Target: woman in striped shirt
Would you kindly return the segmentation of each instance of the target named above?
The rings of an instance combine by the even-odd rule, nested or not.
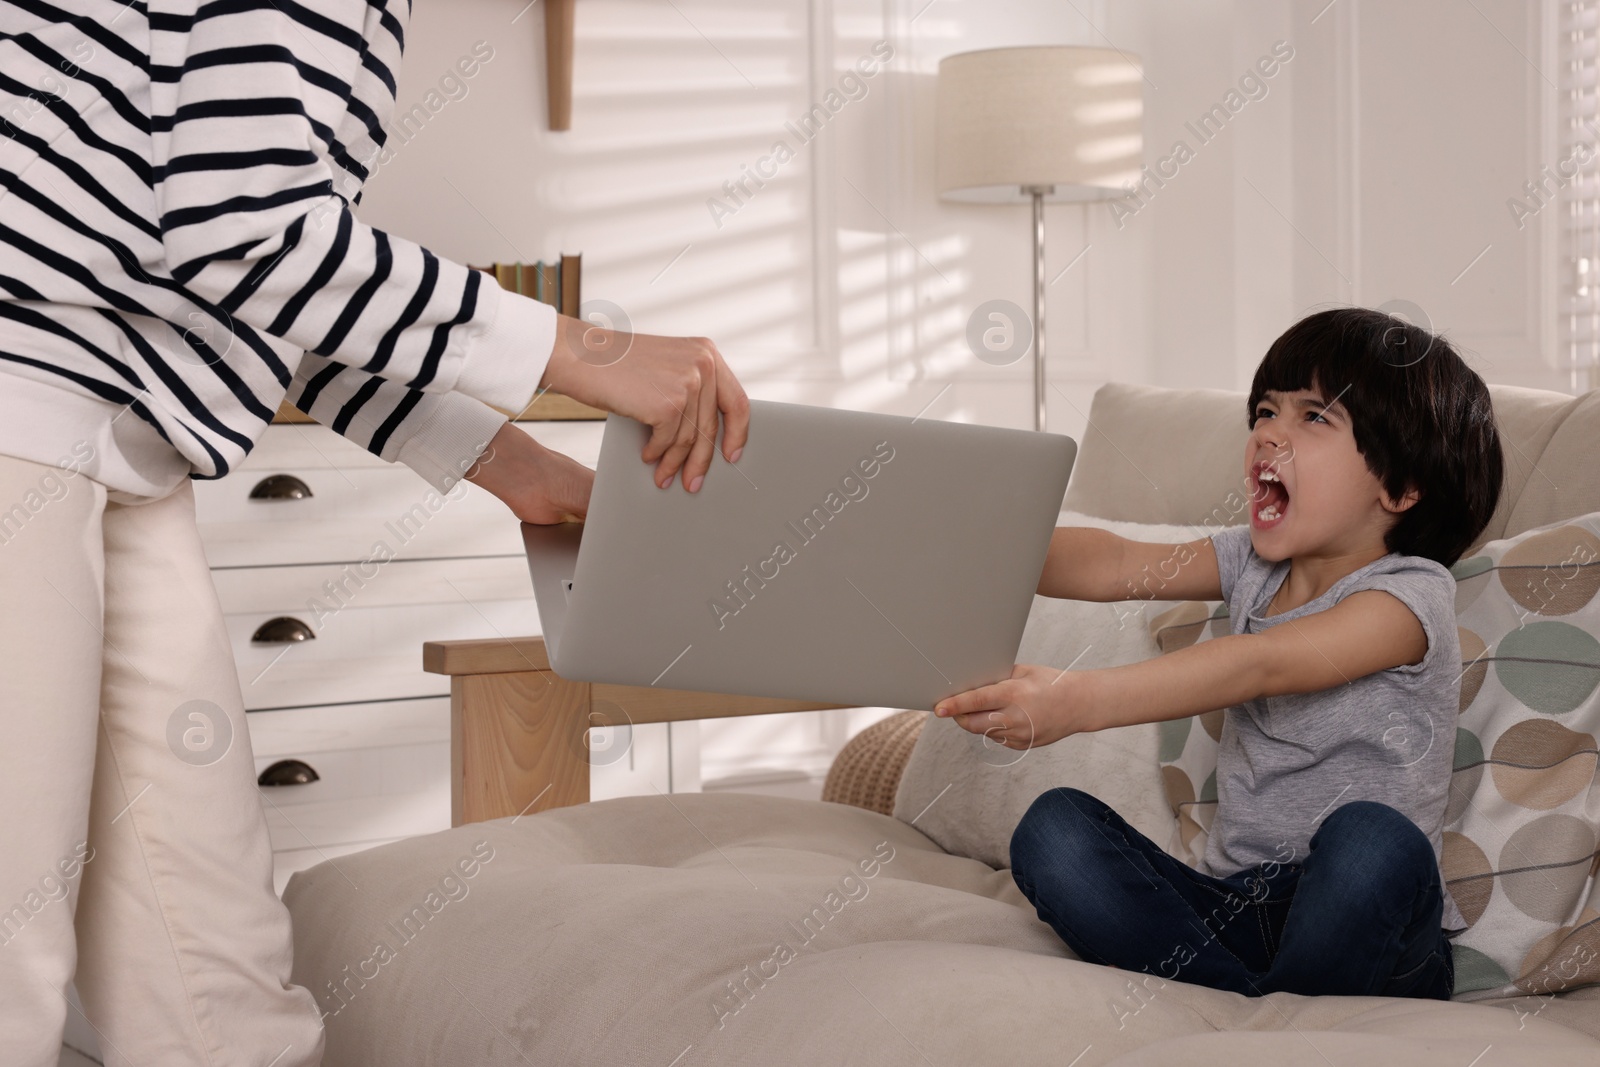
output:
[[[310,991],[290,983],[289,917],[271,890],[271,859],[232,657],[194,522],[192,478],[221,478],[240,463],[284,399],[385,460],[404,462],[442,493],[464,476],[498,496],[525,522],[554,522],[586,512],[593,472],[540,446],[494,409],[519,410],[543,387],[636,418],[654,428],[643,454],[659,484],[698,491],[721,428],[724,458],[736,462],[748,433],[747,397],[709,340],[612,334],[491,284],[480,274],[357,221],[352,208],[391,115],[409,5],[398,0],[0,0],[0,491],[0,642],[6,669],[0,675],[0,801],[7,815],[0,883],[0,1063],[13,1067],[55,1064],[73,976],[111,1063],[316,1065],[322,1054],[321,1018]],[[198,751],[188,742],[195,723],[232,735],[232,743]]]

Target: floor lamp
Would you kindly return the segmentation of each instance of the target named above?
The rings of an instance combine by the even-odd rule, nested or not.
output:
[[[940,61],[937,85],[937,188],[946,200],[996,204],[1032,203],[1034,268],[1033,329],[1035,428],[1043,431],[1046,423],[1044,203],[1099,200],[1125,194],[1139,178],[1142,159],[1142,72],[1139,57],[1113,49],[1072,46],[1024,46],[973,51],[949,56]]]

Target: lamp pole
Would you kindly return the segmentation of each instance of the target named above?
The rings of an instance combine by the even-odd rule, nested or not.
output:
[[[1035,430],[1045,431],[1047,402],[1045,374],[1045,230],[1044,197],[1055,193],[1054,185],[1022,186],[1022,192],[1032,197],[1033,213],[1034,287],[1033,300],[1033,344],[1034,368]]]

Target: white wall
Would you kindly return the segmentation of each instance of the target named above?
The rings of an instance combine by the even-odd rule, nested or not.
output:
[[[517,16],[521,0],[417,0],[399,92],[402,110],[417,102],[481,38],[495,49],[463,100],[448,102],[369,182],[361,215],[460,261],[530,260],[578,250],[585,255],[585,297],[610,299],[624,308],[637,330],[711,335],[754,396],[915,413],[949,384],[930,417],[1031,426],[1029,364],[995,368],[973,359],[963,340],[966,317],[978,303],[998,296],[1028,307],[1031,271],[1028,208],[940,203],[932,186],[934,85],[938,59],[947,53],[992,45],[1040,42],[1099,44],[1103,38],[1079,9],[1134,51],[1144,28],[1142,6],[1017,0],[866,3],[861,0],[585,0],[578,9],[573,130],[554,134],[544,127],[542,8]],[[1141,278],[1149,227],[1118,233],[1103,206],[1052,205],[1047,209],[1052,279],[1090,243],[1094,247],[1048,291],[1053,367],[1067,396],[1051,391],[1052,427],[1078,435],[1093,387],[1109,377],[1144,378],[1149,329]],[[893,46],[895,59],[769,184],[718,227],[705,203],[781,138],[798,143],[785,129],[881,39]]]
[[[1242,389],[1270,340],[1305,311],[1333,302],[1412,301],[1460,343],[1488,379],[1563,388],[1554,336],[1553,211],[1519,232],[1504,205],[1553,153],[1555,58],[1540,19],[1547,0],[1409,0],[1403,5],[1361,0],[931,0],[585,0],[578,11],[574,129],[552,134],[544,125],[542,8],[514,0],[417,0],[398,97],[411,106],[481,38],[495,56],[369,183],[362,216],[460,260],[485,261],[585,253],[585,296],[617,302],[639,330],[711,335],[755,396],[914,413],[948,386],[929,416],[1019,426],[1031,424],[1029,362],[996,368],[975,361],[962,340],[967,315],[990,297],[1029,305],[1028,209],[940,202],[933,189],[934,80],[939,58],[952,52],[1018,43],[1109,44],[1144,58],[1146,160],[1154,165],[1182,139],[1195,157],[1119,226],[1108,205],[1048,207],[1048,276],[1084,255],[1049,287],[1051,428],[1079,435],[1094,387],[1111,379]],[[763,188],[718,227],[706,203],[789,133],[785,129],[881,39],[893,46],[894,60]],[[1190,130],[1280,40],[1295,54],[1208,144]]]
[[[712,336],[753,396],[915,414],[1020,427],[1031,426],[1031,365],[985,366],[964,348],[965,319],[980,302],[997,297],[1030,306],[1029,208],[942,203],[933,192],[934,83],[939,58],[952,52],[1019,43],[1109,44],[1144,58],[1146,162],[1156,165],[1181,139],[1194,155],[1131,215],[1105,205],[1048,207],[1050,429],[1081,437],[1094,390],[1107,379],[1243,390],[1270,341],[1301,315],[1330,303],[1412,301],[1487,380],[1566,390],[1554,332],[1557,280],[1552,209],[1519,231],[1504,204],[1553,157],[1556,66],[1546,0],[1333,0],[584,0],[578,6],[573,130],[552,134],[544,122],[542,9],[519,0],[417,0],[398,97],[405,108],[418,101],[481,38],[495,56],[369,183],[362,216],[462,261],[529,260],[582,251],[586,296],[620,304],[637,330]],[[881,39],[893,45],[894,60],[765,186],[718,226],[706,203],[789,133],[785,130]],[[749,765],[751,751],[820,769],[851,726],[819,715],[716,724],[704,748],[708,776]],[[1202,143],[1190,127],[1281,41],[1294,53],[1219,132]]]
[[[1312,26],[1297,5],[1294,32],[1307,42],[1298,85],[1294,188],[1303,205],[1295,216],[1305,235],[1293,249],[1297,301],[1344,300],[1377,306],[1392,300],[1410,301],[1454,341],[1467,360],[1486,380],[1562,390],[1570,386],[1557,345],[1554,208],[1520,231],[1505,205],[1546,161],[1551,164],[1558,74],[1553,34],[1544,27],[1554,5],[1536,0],[1484,0],[1467,6],[1445,0],[1390,4],[1345,0]]]

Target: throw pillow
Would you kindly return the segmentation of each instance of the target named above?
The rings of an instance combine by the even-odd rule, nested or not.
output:
[[[1119,811],[1134,827],[1159,843],[1170,837],[1171,819],[1165,808],[1157,765],[1157,732],[1153,723],[1075,735],[1047,746],[1017,752],[964,729],[952,720],[929,716],[898,784],[893,815],[923,832],[947,852],[979,860],[997,869],[1009,868],[1010,835],[1033,800],[1055,786],[1070,785],[1092,793]],[[1164,606],[1161,602],[1084,602],[1036,596],[1019,647],[1016,661],[1082,670],[1108,667],[1148,659],[1159,652],[1148,631],[1149,617]],[[1205,532],[1186,525],[1156,525],[1107,520],[1081,513],[1062,512],[1057,525],[1100,527],[1137,540],[1172,543],[1194,540]]]
[[[1451,568],[1457,582],[1456,611],[1463,660],[1460,713],[1442,856],[1446,883],[1470,927],[1454,939],[1457,999],[1552,993],[1600,982],[1600,744],[1600,515],[1599,511],[1487,544]],[[1182,821],[1175,835],[1189,856],[1200,855],[1215,803],[1216,731],[1172,727],[1162,734],[1160,758],[1167,801]],[[1165,652],[1231,631],[1225,604],[1189,602],[1163,612],[1150,623],[1156,644]]]
[[[1158,723],[1159,757],[1164,794],[1175,821],[1166,851],[1191,866],[1199,866],[1217,805],[1216,766],[1224,710],[1219,709],[1196,716]],[[1231,634],[1231,622],[1227,604],[1220,602],[1185,602],[1158,614],[1151,620],[1151,635],[1160,652],[1164,654],[1215,637]]]

